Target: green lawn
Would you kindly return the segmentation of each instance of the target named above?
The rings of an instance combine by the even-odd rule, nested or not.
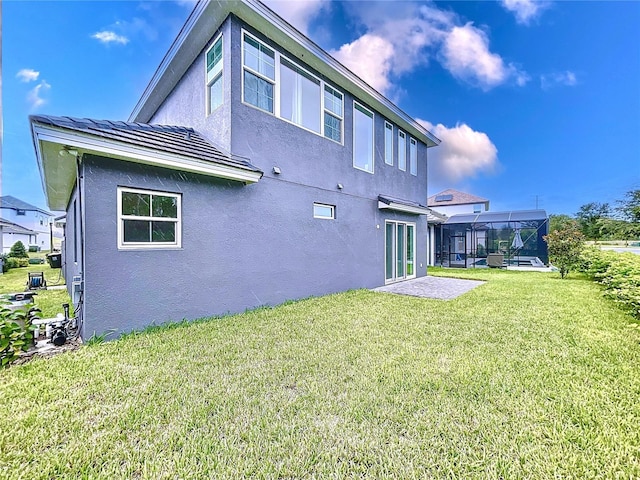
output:
[[[487,280],[486,284],[452,301],[427,300],[366,291],[353,291],[175,328],[131,336],[119,341],[90,346],[47,360],[38,360],[0,372],[0,478],[172,478],[533,478],[640,478],[640,335],[623,312],[601,297],[599,286],[575,275],[564,281],[554,274],[481,270],[435,272]]]
[[[30,265],[27,267],[11,269],[0,276],[0,293],[13,293],[25,291],[28,278],[28,272],[42,272],[49,288],[57,284],[64,285],[65,280],[61,273],[61,269],[51,269],[47,263],[36,265]],[[35,302],[42,311],[42,318],[49,318],[63,312],[62,303],[71,303],[66,290],[62,290],[37,290],[37,295],[35,298]],[[40,252],[28,254],[33,258],[45,256]]]

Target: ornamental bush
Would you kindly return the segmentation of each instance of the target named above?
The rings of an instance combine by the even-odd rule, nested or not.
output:
[[[565,278],[568,273],[580,265],[581,259],[580,255],[584,247],[584,237],[579,228],[577,222],[571,220],[561,226],[543,237],[548,246],[549,258],[553,265],[559,269],[562,278]]]
[[[605,290],[604,295],[629,309],[633,316],[640,319],[640,256],[629,253],[621,253],[610,251],[602,251],[596,248],[585,249],[582,255],[580,269],[596,281],[602,284]]]
[[[12,311],[4,306],[0,308],[0,368],[8,366],[12,362],[23,352],[27,351],[33,344],[34,336],[34,328],[27,312],[21,309]]]
[[[11,248],[9,253],[9,257],[18,258],[29,258],[28,255],[27,251],[24,245],[21,241],[17,241],[17,242],[13,244]]]

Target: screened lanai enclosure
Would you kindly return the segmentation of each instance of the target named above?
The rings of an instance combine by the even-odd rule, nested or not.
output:
[[[526,211],[492,212],[453,215],[443,223],[435,227],[435,242],[436,264],[445,267],[472,268],[501,267],[512,265],[541,267],[548,264],[547,244],[542,237],[548,233],[548,219],[545,210],[530,210]]]

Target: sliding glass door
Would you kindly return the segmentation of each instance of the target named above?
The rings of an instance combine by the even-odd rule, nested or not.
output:
[[[415,277],[415,224],[403,222],[387,221],[385,224],[385,278],[386,282],[391,282],[405,279]]]

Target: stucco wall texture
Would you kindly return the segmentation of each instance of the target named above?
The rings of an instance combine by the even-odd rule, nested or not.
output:
[[[352,132],[353,96],[339,88],[344,95],[344,141],[341,145],[248,105],[242,103],[242,28],[282,53],[286,52],[231,16],[212,35],[208,47],[221,31],[224,39],[224,104],[209,116],[206,112],[204,49],[149,123],[191,126],[225,150],[247,158],[266,173],[259,182],[253,185],[89,155],[84,156],[84,189],[82,198],[85,222],[84,337],[113,330],[120,333],[153,324],[238,312],[251,308],[357,288],[371,288],[385,284],[385,219],[416,224],[416,276],[426,275],[426,217],[378,209],[379,193],[425,204],[427,187],[426,145],[418,141],[418,176],[397,168],[397,128],[394,128],[394,166],[384,164],[384,118],[375,112],[375,174],[355,169],[352,162]],[[121,186],[177,193],[182,195],[182,245],[180,249],[119,250],[117,234],[117,188]],[[315,219],[313,215],[313,202],[336,205],[335,220]],[[273,173],[273,166],[280,167],[281,174]],[[69,259],[69,236],[65,253]],[[75,227],[68,225],[67,234]]]

